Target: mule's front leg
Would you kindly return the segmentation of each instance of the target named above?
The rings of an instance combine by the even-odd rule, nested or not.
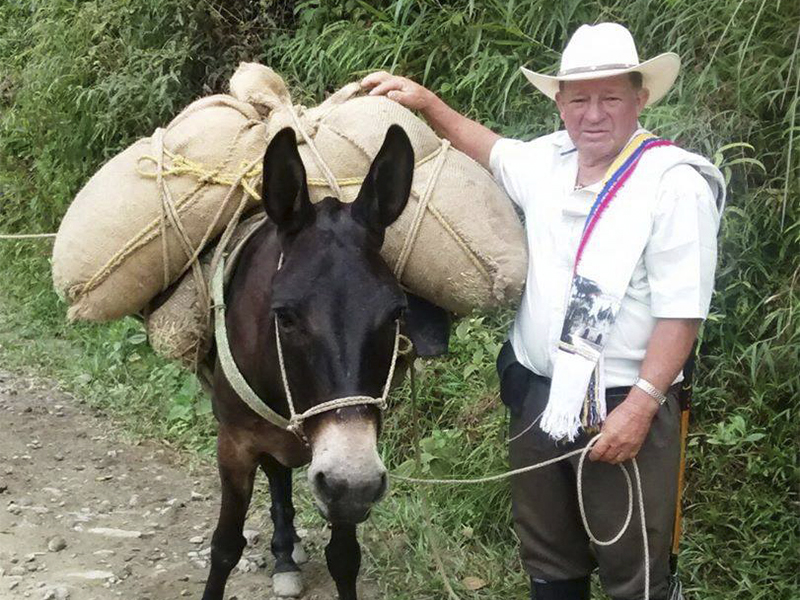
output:
[[[332,530],[330,542],[326,548],[326,558],[329,571],[333,578],[336,585],[340,600],[357,600],[356,582],[361,562],[361,551],[356,535],[356,524],[335,523],[331,525]]]
[[[297,562],[301,548],[293,523],[295,512],[292,501],[292,488],[291,469],[281,464],[271,456],[267,456],[260,462],[269,480],[271,503],[270,512],[274,527],[271,545],[271,551],[276,560],[273,575],[273,589],[276,596],[283,597],[299,597],[302,592],[302,583]]]
[[[222,491],[221,505],[218,523],[212,538],[211,553],[211,566],[202,600],[222,600],[227,580],[231,571],[239,561],[246,541],[242,533],[246,515],[252,493],[254,477],[257,464],[256,458],[243,448],[238,447],[231,435],[221,428],[218,438],[218,462]]]

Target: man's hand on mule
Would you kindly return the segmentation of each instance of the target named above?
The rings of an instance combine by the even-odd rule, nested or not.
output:
[[[369,95],[384,95],[403,106],[413,110],[418,110],[440,137],[448,139],[456,149],[462,151],[488,169],[491,149],[500,136],[480,124],[465,117],[450,107],[434,93],[423,86],[407,78],[390,74],[384,71],[369,74],[361,80],[361,88],[369,90]]]
[[[370,90],[369,95],[384,95],[391,99],[408,108],[423,112],[430,107],[436,97],[431,91],[419,84],[407,78],[390,74],[384,70],[369,74],[361,80],[361,87]]]
[[[642,391],[634,387],[624,401],[609,413],[601,428],[601,436],[593,448],[589,456],[590,460],[607,462],[613,464],[618,464],[635,457],[638,453],[646,437],[653,419],[659,408],[658,402]]]

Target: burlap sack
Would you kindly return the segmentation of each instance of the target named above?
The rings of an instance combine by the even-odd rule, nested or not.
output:
[[[193,370],[210,350],[211,342],[210,304],[203,299],[200,286],[207,288],[207,283],[210,279],[211,252],[205,252],[200,259],[202,278],[198,286],[198,280],[191,272],[186,274],[161,295],[155,297],[153,311],[146,311],[145,324],[149,344],[157,354],[165,358],[178,361]]]
[[[387,233],[383,254],[404,284],[414,292],[458,314],[515,301],[524,283],[526,256],[522,228],[509,200],[482,167],[438,138],[428,126],[400,105],[382,97],[359,97],[359,84],[348,85],[315,109],[293,106],[282,79],[265,66],[242,63],[231,81],[232,96],[216,95],[193,103],[166,128],[150,138],[141,140],[105,164],[79,193],[62,222],[54,248],[53,271],[55,285],[71,305],[69,317],[96,320],[111,319],[141,311],[152,298],[180,277],[236,214],[253,206],[258,199],[262,154],[271,135],[287,125],[296,129],[314,201],[332,193],[347,201],[353,200],[390,124],[401,124],[413,143],[417,164],[409,206]]]
[[[107,320],[138,312],[155,296],[185,271],[193,256],[222,231],[240,204],[251,207],[257,201],[231,182],[242,176],[249,183],[260,181],[260,163],[266,144],[266,125],[254,107],[229,96],[217,95],[195,101],[163,130],[157,130],[154,136],[140,140],[105,164],[77,195],[61,223],[53,250],[53,276],[55,287],[70,302],[69,317],[73,319]],[[157,177],[160,157],[163,161],[162,180]],[[167,205],[171,199],[174,209]]]
[[[204,251],[199,260],[201,276],[189,271],[167,290],[154,298],[145,312],[145,327],[150,345],[156,353],[165,358],[178,361],[194,371],[207,354],[211,346],[213,331],[211,316],[212,299],[207,295],[212,274],[211,267],[216,246],[211,246]],[[226,267],[226,280],[229,278],[243,244],[265,220],[264,214],[260,212],[238,224],[226,246],[230,253]]]
[[[387,232],[383,256],[407,288],[440,306],[459,314],[516,302],[524,284],[527,256],[523,229],[508,197],[483,167],[439,138],[429,126],[407,109],[387,98],[364,96],[358,83],[348,84],[319,106],[311,109],[271,103],[272,95],[262,99],[257,91],[267,87],[256,83],[264,67],[253,63],[241,65],[234,78],[242,84],[240,99],[257,106],[267,102],[272,111],[268,124],[269,137],[284,127],[291,126],[297,131],[299,147],[308,175],[312,200],[317,201],[328,195],[336,195],[346,202],[354,199],[372,160],[382,144],[387,128],[394,123],[402,125],[414,147],[416,165],[410,201],[405,211]],[[335,177],[337,190],[333,189],[325,164]]]

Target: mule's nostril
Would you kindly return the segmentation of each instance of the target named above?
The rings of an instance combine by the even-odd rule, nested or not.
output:
[[[348,486],[346,481],[338,478],[326,476],[323,471],[319,471],[314,477],[315,483],[320,496],[328,502],[334,502],[338,500],[346,494]]]

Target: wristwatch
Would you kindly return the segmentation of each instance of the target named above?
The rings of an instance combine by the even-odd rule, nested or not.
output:
[[[654,399],[661,405],[665,403],[668,397],[648,381],[638,376],[633,386],[635,386],[642,390]]]

